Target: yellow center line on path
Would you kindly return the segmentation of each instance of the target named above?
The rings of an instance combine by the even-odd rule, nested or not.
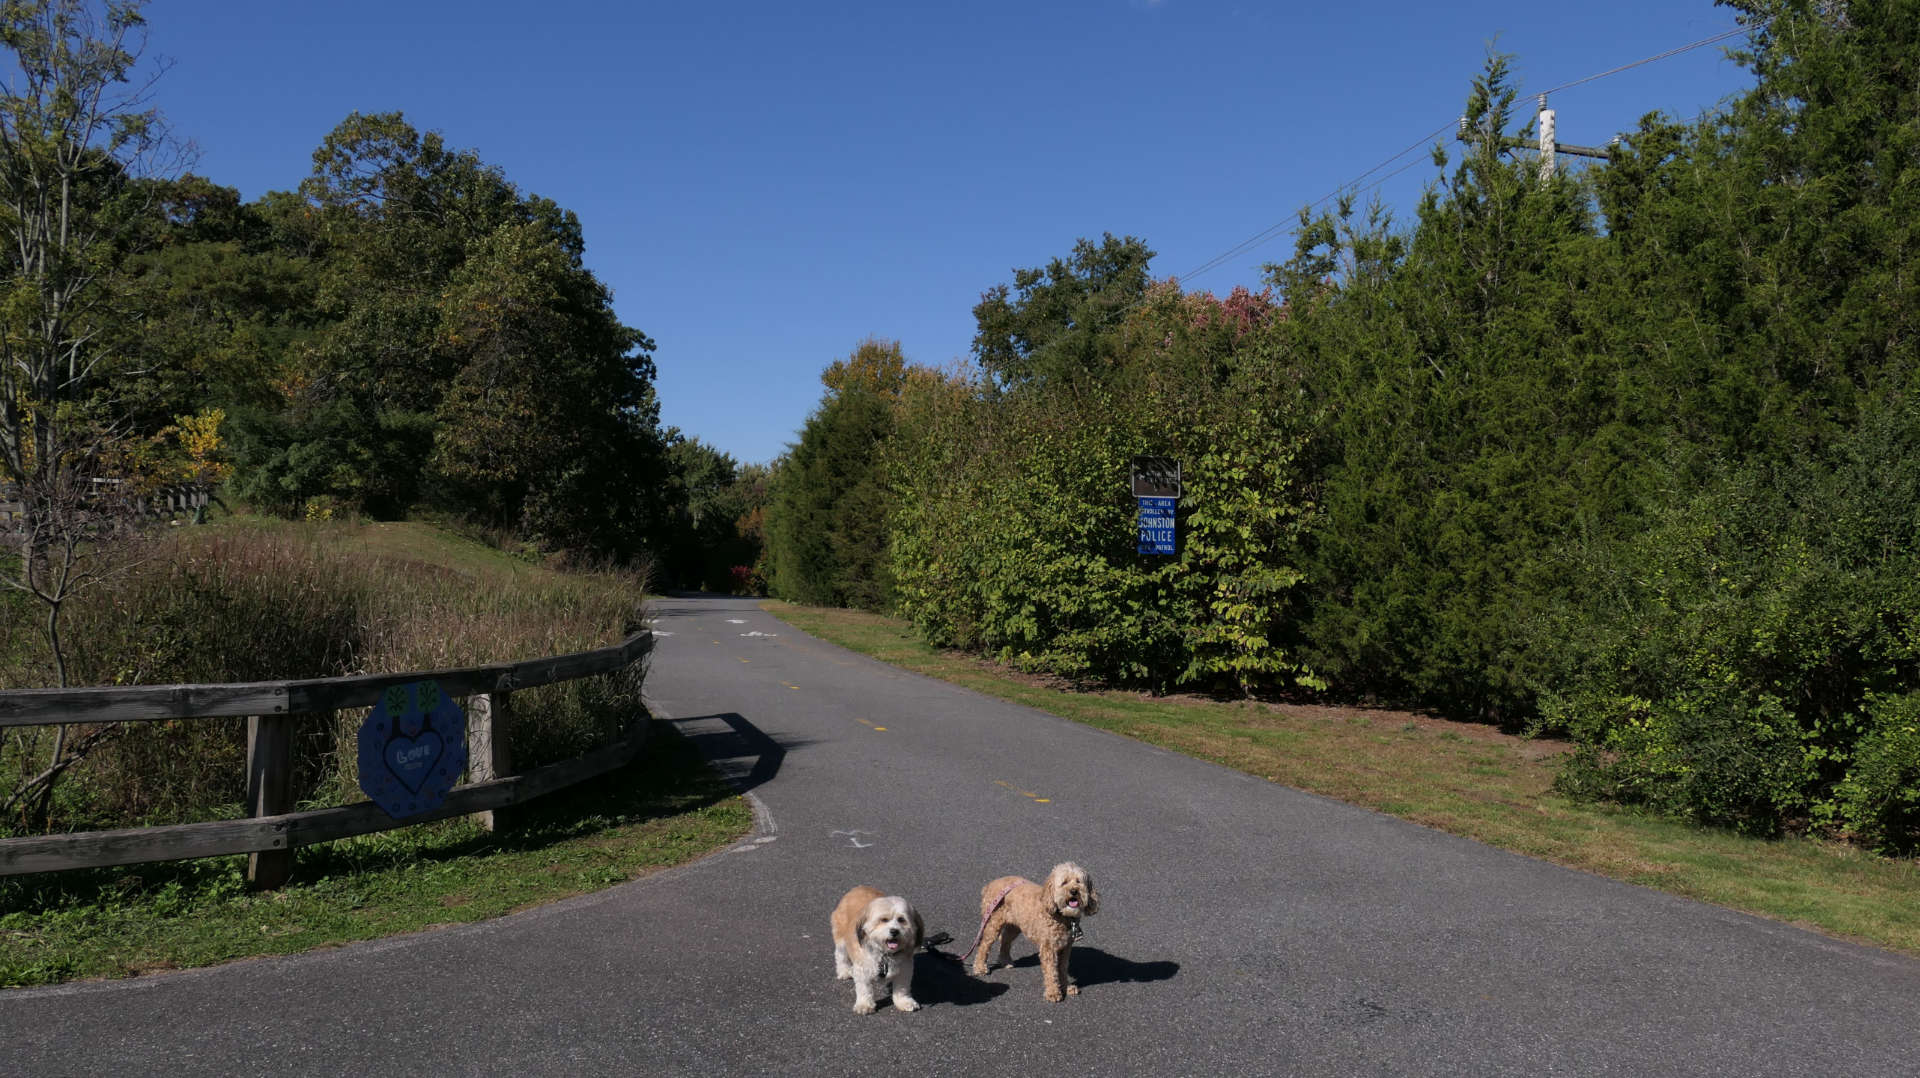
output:
[[[871,728],[877,732],[886,732],[888,728],[884,726],[879,726],[864,718],[857,718],[856,721]]]
[[[1037,803],[1050,803],[1051,798],[1046,798],[1029,791],[1022,790],[1003,780],[994,780],[996,785],[1006,788]]]
[[[793,690],[798,690],[799,686],[783,681],[781,683],[786,687]]]

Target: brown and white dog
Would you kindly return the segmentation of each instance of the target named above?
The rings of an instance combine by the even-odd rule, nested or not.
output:
[[[856,1013],[867,1014],[875,1011],[877,990],[885,984],[895,1008],[908,1013],[920,1007],[911,995],[914,953],[925,934],[921,917],[903,897],[886,895],[874,887],[862,885],[849,890],[832,913],[831,920],[836,978],[854,980]]]
[[[1072,942],[1080,933],[1081,918],[1096,914],[1099,900],[1089,873],[1075,863],[1065,862],[1055,865],[1043,883],[1037,884],[1018,876],[1001,877],[987,884],[981,891],[982,927],[973,962],[973,973],[984,976],[989,970],[988,956],[997,938],[1000,966],[1009,963],[1012,940],[1024,933],[1037,947],[1043,978],[1043,993],[1047,1000],[1056,1002],[1079,992],[1069,976],[1069,959]]]

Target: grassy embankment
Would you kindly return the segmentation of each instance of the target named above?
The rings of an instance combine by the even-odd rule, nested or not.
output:
[[[130,975],[305,950],[490,917],[603,887],[693,859],[738,838],[751,827],[751,809],[703,764],[668,723],[654,721],[643,757],[624,769],[517,809],[510,828],[492,835],[465,818],[401,829],[301,850],[291,885],[268,895],[245,891],[238,857],[0,879],[0,987]],[[337,672],[444,668],[601,646],[619,639],[641,596],[632,578],[558,572],[512,559],[478,543],[419,525],[303,527],[237,519],[172,535],[142,553],[112,589],[97,589],[74,618],[76,648],[93,672],[78,683],[110,682],[121,668],[149,674],[129,681],[229,680],[204,676],[176,677],[209,652],[237,671],[232,680],[322,675],[311,667],[271,672],[315,625],[344,629],[353,641]],[[71,828],[238,816],[235,773],[244,733],[233,723],[210,722],[132,726],[62,792],[55,819]],[[515,699],[528,738],[515,737],[516,762],[559,757],[645,713],[616,687],[580,684],[577,690],[533,690]],[[314,726],[303,808],[358,799],[346,741],[359,714]],[[31,684],[33,648],[15,624],[0,684]],[[277,604],[301,610],[305,626],[279,627],[264,610]],[[183,776],[170,783],[126,782],[128,772]]]
[[[764,608],[804,631],[900,667],[1275,781],[1560,864],[1920,957],[1920,862],[1886,860],[1840,844],[1801,838],[1765,840],[1697,828],[1631,811],[1570,801],[1551,790],[1559,744],[1504,735],[1490,728],[1397,711],[1325,708],[1186,697],[1153,698],[1134,692],[1072,692],[973,657],[929,647],[896,618],[770,602]]]

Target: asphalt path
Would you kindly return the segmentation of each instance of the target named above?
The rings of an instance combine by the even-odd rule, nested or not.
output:
[[[648,698],[742,786],[756,805],[757,831],[730,849],[679,869],[507,918],[305,955],[139,979],[0,993],[0,1073],[28,1075],[191,1074],[639,1074],[1614,1075],[1913,1075],[1920,1072],[1920,961],[1542,863],[1283,787],[884,666],[806,636],[743,601],[700,597],[659,601]],[[1082,994],[1048,1004],[1030,945],[1016,944],[1014,964],[978,980],[937,955],[917,961],[918,1013],[853,1014],[851,986],[834,979],[826,922],[841,893],[863,882],[909,898],[955,953],[973,942],[981,886],[1008,872],[1039,877],[1064,858],[1090,869],[1103,902],[1070,962]]]

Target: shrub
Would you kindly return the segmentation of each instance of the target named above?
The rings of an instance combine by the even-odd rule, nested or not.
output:
[[[895,511],[889,522],[897,608],[935,643],[985,648],[1026,669],[1079,680],[1248,691],[1313,682],[1292,651],[1290,603],[1301,574],[1292,565],[1307,508],[1295,462],[1302,439],[1297,386],[1258,331],[1274,318],[1266,298],[1242,293],[1223,301],[1162,286],[1121,332],[1112,370],[1075,381],[1030,383],[1002,392],[980,376],[926,374],[909,382],[887,454]],[[1128,483],[1130,457],[1150,453],[1181,459],[1187,496],[1181,502],[1176,556],[1138,553],[1135,508]]]
[[[1885,852],[1906,855],[1920,848],[1920,691],[1896,695],[1875,695],[1868,700],[1869,733],[1857,744],[1851,769],[1836,791],[1840,818],[1858,842]]]
[[[1896,704],[1920,677],[1920,406],[1898,403],[1871,411],[1860,426],[1818,458],[1782,466],[1720,467],[1692,494],[1679,497],[1643,537],[1584,550],[1573,566],[1580,598],[1537,626],[1543,637],[1557,642],[1560,666],[1542,686],[1546,724],[1563,728],[1590,750],[1575,756],[1563,788],[1637,802],[1702,821],[1762,832],[1797,826],[1847,827],[1885,843],[1903,841],[1900,804],[1887,787],[1902,765],[1910,704]]]
[[[1786,820],[1805,817],[1809,808],[1807,789],[1813,774],[1792,715],[1773,699],[1739,700],[1736,691],[1697,697],[1670,696],[1658,701],[1616,698],[1611,709],[1594,708],[1585,715],[1589,722],[1605,723],[1604,733],[1584,741],[1563,767],[1557,787],[1569,795],[1645,805],[1663,814],[1717,824],[1748,833],[1771,834]]]

